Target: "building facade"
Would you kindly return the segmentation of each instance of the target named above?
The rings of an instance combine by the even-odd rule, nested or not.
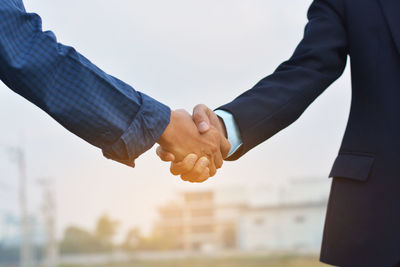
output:
[[[175,201],[167,204],[159,208],[159,218],[154,227],[154,234],[170,241],[173,249],[189,251],[216,251],[237,250],[249,252],[254,251],[318,251],[321,243],[324,218],[325,217],[327,193],[307,198],[303,189],[310,191],[310,186],[304,186],[311,182],[308,179],[305,183],[299,182],[292,183],[284,189],[276,190],[278,197],[274,198],[269,195],[269,201],[264,202],[260,201],[266,193],[258,189],[257,194],[251,191],[246,193],[242,188],[228,192],[224,190],[193,192],[186,192],[179,194]],[[296,199],[293,192],[297,192],[300,197]],[[273,191],[269,190],[268,195]]]

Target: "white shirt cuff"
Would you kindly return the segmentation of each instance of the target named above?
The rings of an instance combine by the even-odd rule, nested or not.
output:
[[[231,145],[231,148],[229,152],[228,157],[234,154],[242,145],[242,140],[240,136],[240,132],[235,120],[232,114],[226,111],[222,110],[215,110],[215,114],[223,120],[227,133],[227,138]]]

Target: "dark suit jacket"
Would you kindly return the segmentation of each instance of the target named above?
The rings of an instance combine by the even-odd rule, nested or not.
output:
[[[333,82],[341,75],[345,67],[347,56],[350,55],[352,78],[352,105],[348,124],[341,148],[330,175],[334,177],[328,207],[321,256],[321,260],[327,263],[342,266],[398,266],[400,260],[400,103],[400,0],[314,0],[308,14],[309,22],[306,27],[304,37],[291,58],[279,66],[273,74],[263,79],[253,88],[221,108],[233,114],[240,130],[244,146],[230,159],[236,159],[296,120],[309,105]]]

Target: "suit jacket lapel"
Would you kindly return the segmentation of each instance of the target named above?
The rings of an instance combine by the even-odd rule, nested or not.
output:
[[[379,0],[381,3],[381,5],[392,34],[392,36],[399,52],[400,52],[400,0]]]

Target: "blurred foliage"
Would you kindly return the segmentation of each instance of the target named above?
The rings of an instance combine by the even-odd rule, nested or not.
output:
[[[118,222],[111,219],[106,215],[104,215],[98,220],[94,234],[84,229],[77,227],[73,226],[69,227],[65,230],[63,239],[60,243],[60,253],[70,254],[89,253],[106,252],[111,251],[114,247],[113,242],[113,238],[117,231],[118,226]]]
[[[127,251],[133,251],[138,249],[141,239],[142,239],[140,231],[138,228],[134,228],[130,230],[129,230],[122,245],[121,244],[121,248]]]
[[[60,249],[61,253],[91,253],[96,252],[103,251],[102,245],[100,241],[93,235],[89,232],[83,229],[77,227],[69,227],[65,230],[64,237],[60,244]]]
[[[169,260],[139,261],[135,261],[124,263],[112,263],[104,265],[97,265],[92,267],[168,267],[270,267],[320,267],[329,266],[318,262],[318,257],[304,256],[295,257],[297,256],[275,257],[262,257],[258,256],[256,257],[247,257],[245,258],[235,257],[223,259],[191,259]],[[64,265],[63,267],[82,267],[84,266],[72,265]]]
[[[109,216],[105,215],[98,219],[95,230],[92,232],[86,230],[75,226],[70,226],[65,230],[63,239],[60,243],[60,252],[63,254],[77,254],[94,253],[109,252],[116,248],[119,248],[126,251],[165,250],[170,250],[176,247],[172,240],[153,234],[147,237],[143,236],[137,228],[129,230],[122,244],[116,245],[112,242],[118,230],[119,222],[112,220]]]
[[[168,239],[164,237],[152,235],[149,237],[142,237],[139,242],[137,249],[138,250],[147,251],[145,250],[157,251],[168,250],[172,250],[176,247],[174,244],[173,240]]]
[[[148,237],[142,236],[138,228],[134,228],[129,230],[126,236],[125,240],[121,246],[122,249],[126,251],[144,251],[149,250],[153,251],[168,250],[173,250],[176,246],[173,241],[173,240],[153,234]]]
[[[120,222],[112,220],[108,215],[104,215],[98,220],[95,232],[95,236],[97,240],[99,240],[103,247],[108,249],[112,249],[113,243],[113,239],[117,231]]]
[[[115,221],[106,215],[103,215],[97,222],[96,230],[95,235],[100,242],[101,242],[105,245],[113,244],[112,243],[113,239],[117,231],[119,223],[118,221]]]

